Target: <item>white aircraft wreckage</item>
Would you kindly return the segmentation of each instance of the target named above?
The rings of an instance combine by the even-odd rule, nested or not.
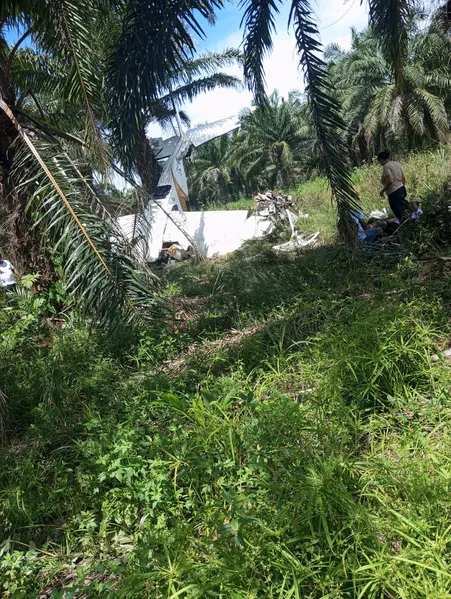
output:
[[[173,259],[180,260],[189,256],[208,258],[229,253],[239,248],[247,240],[262,237],[273,231],[278,220],[285,219],[290,223],[293,235],[292,241],[276,248],[283,251],[305,246],[314,241],[296,238],[294,234],[294,226],[298,216],[293,203],[289,201],[281,204],[272,200],[273,193],[259,196],[261,200],[256,202],[256,210],[251,216],[247,210],[189,211],[189,193],[184,165],[184,161],[195,149],[216,138],[239,128],[239,121],[236,115],[216,122],[184,131],[179,118],[177,118],[179,134],[165,140],[159,139],[154,145],[157,160],[165,164],[154,194],[141,214],[128,215],[119,218],[118,222],[123,232],[147,262],[156,262],[168,251]]]

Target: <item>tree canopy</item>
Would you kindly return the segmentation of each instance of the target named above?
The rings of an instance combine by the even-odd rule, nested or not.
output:
[[[448,140],[451,115],[451,41],[446,24],[435,15],[425,27],[423,15],[410,8],[405,14],[405,39],[398,49],[403,55],[393,63],[392,49],[385,48],[376,22],[361,32],[353,30],[351,47],[347,52],[334,43],[325,48],[324,56],[331,93],[340,107],[340,115],[345,127],[335,131],[344,145],[341,156],[344,163],[355,165],[372,160],[377,152],[388,146],[398,153],[433,147]],[[275,94],[258,102],[254,110],[242,118],[241,130],[233,139],[228,152],[222,157],[222,168],[235,173],[233,193],[248,193],[270,187],[289,187],[320,172],[330,175],[328,168],[328,151],[323,151],[307,91],[305,95],[294,92],[284,99]],[[191,172],[201,177],[202,163],[196,161]],[[194,184],[193,190],[196,195],[199,188]],[[210,151],[206,148],[199,160]]]
[[[12,225],[5,236],[23,256],[39,256],[35,267],[42,269],[42,260],[60,265],[65,279],[97,317],[107,320],[121,306],[128,319],[151,313],[155,302],[155,279],[147,271],[141,258],[123,236],[102,201],[95,174],[106,177],[112,164],[120,162],[129,176],[140,174],[145,202],[153,191],[158,173],[145,128],[150,121],[166,122],[173,114],[172,100],[188,100],[210,88],[236,86],[239,81],[221,70],[232,62],[243,61],[245,82],[255,94],[256,110],[242,119],[243,129],[224,155],[225,140],[215,146],[227,159],[213,170],[197,169],[197,179],[205,192],[215,180],[223,191],[237,185],[249,191],[264,184],[286,186],[319,168],[327,175],[344,234],[347,220],[340,217],[360,202],[351,182],[352,163],[370,157],[381,144],[403,136],[412,147],[429,140],[438,141],[446,136],[449,113],[449,39],[438,16],[424,33],[416,29],[414,0],[369,0],[371,30],[356,36],[350,53],[322,54],[316,18],[308,0],[291,0],[288,24],[294,35],[306,86],[302,100],[293,96],[283,101],[265,94],[264,57],[272,50],[275,18],[284,2],[280,0],[242,0],[243,57],[235,50],[201,56],[196,55],[196,40],[204,37],[203,22],[214,23],[223,5],[223,0],[77,0],[7,0],[0,6],[0,163],[4,182],[2,212]],[[4,36],[9,27],[20,31],[20,40],[12,47]],[[20,46],[27,39],[30,47]]]

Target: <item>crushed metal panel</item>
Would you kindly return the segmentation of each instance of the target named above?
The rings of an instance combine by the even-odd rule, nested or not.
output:
[[[176,150],[166,163],[163,171],[160,176],[159,183],[159,187],[166,186],[170,186],[170,191],[168,195],[160,200],[160,204],[168,211],[172,210],[175,205],[179,211],[186,210],[186,201],[188,201],[188,185],[183,160],[190,148],[190,143],[188,139],[179,140],[179,142]]]
[[[164,243],[168,241],[179,243],[185,250],[191,243],[183,233],[184,230],[194,242],[202,255],[208,258],[218,255],[223,255],[235,251],[247,240],[265,236],[274,225],[267,219],[256,216],[249,216],[247,210],[231,211],[177,212],[170,213],[174,222],[168,219],[155,203],[150,202],[146,216],[149,223],[148,238],[143,245],[143,252],[150,263],[157,260]],[[134,214],[118,218],[119,225],[130,240],[134,221]],[[181,226],[183,231],[177,225]]]
[[[237,210],[235,211],[213,211],[191,212],[175,215],[178,219],[183,217],[185,228],[190,234],[194,242],[200,251],[207,259],[217,255],[223,255],[237,250],[247,240],[265,235],[269,223],[253,215],[249,219],[247,210]]]
[[[156,140],[154,139],[151,140],[153,149],[157,160],[161,160],[169,158],[173,155],[177,147],[180,142],[180,137],[174,136],[164,140],[160,138]]]
[[[186,212],[187,210],[187,203],[189,200],[189,198],[187,194],[181,186],[177,180],[172,170],[171,172],[174,185],[182,210]]]

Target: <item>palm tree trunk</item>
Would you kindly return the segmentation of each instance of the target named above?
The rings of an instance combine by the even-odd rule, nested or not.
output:
[[[41,244],[39,233],[31,228],[26,213],[26,207],[28,199],[19,194],[8,174],[4,175],[0,184],[0,246],[4,255],[8,257],[20,271],[27,273],[37,273],[41,275],[39,286],[45,289],[54,279],[54,266],[48,253]]]
[[[26,214],[26,206],[29,200],[18,193],[15,182],[11,180],[10,173],[14,158],[13,142],[17,139],[18,133],[8,116],[0,109],[0,246],[3,252],[10,260],[14,262],[17,268],[25,272],[41,273],[40,286],[45,287],[54,279],[54,268],[49,255],[41,246],[38,232],[32,229]],[[4,70],[0,66],[0,96],[12,110],[15,105],[15,96],[14,91]]]
[[[11,85],[7,74],[5,70],[0,65],[0,94],[4,100],[8,105],[8,106],[13,107],[15,103],[15,96],[14,91]]]
[[[281,186],[285,190],[289,188],[291,184],[292,179],[291,174],[288,169],[280,165],[279,169]]]
[[[8,151],[12,143],[17,138],[17,132],[8,117],[0,109],[0,168],[10,169],[11,161],[11,156],[9,156]],[[15,94],[5,70],[0,65],[0,98],[12,109],[14,109],[15,101]]]
[[[140,134],[140,146],[137,158],[136,165],[138,173],[141,179],[142,187],[148,195],[152,195],[157,186],[160,175],[160,169],[151,145],[146,135],[145,127],[142,127]]]

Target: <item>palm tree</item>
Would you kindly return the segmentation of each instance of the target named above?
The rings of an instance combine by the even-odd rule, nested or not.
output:
[[[352,46],[350,52],[338,52],[335,47],[327,49],[326,55],[330,61],[330,73],[345,113],[349,118],[348,135],[351,143],[360,157],[371,158],[377,148],[407,142],[408,149],[426,140],[442,141],[446,137],[448,126],[446,104],[451,88],[451,68],[446,58],[451,48],[450,39],[435,26],[420,34],[412,29],[402,67],[402,86],[396,83],[394,73],[386,59],[382,46],[373,27],[360,34],[353,33]],[[441,52],[431,52],[431,43],[435,48],[439,42]],[[434,60],[428,59],[433,54]]]
[[[388,66],[380,51],[376,37],[369,29],[364,33],[357,33],[355,29],[351,29],[352,40],[351,51],[345,52],[335,44],[325,48],[324,54],[328,64],[329,76],[334,88],[338,100],[341,104],[343,112],[346,116],[347,126],[345,136],[354,163],[358,163],[363,159],[369,159],[374,154],[369,150],[365,135],[364,120],[370,109],[372,97],[376,90],[380,89],[389,78]]]
[[[28,199],[20,196],[14,186],[10,175],[14,166],[15,151],[24,133],[31,132],[31,123],[28,118],[24,119],[23,106],[29,96],[28,87],[33,77],[38,80],[44,89],[52,78],[49,73],[49,69],[57,73],[56,65],[61,66],[64,77],[54,77],[53,84],[61,83],[63,79],[68,83],[74,81],[74,66],[78,64],[79,80],[82,81],[84,69],[80,59],[87,42],[86,30],[80,26],[82,22],[82,15],[79,9],[87,8],[87,2],[83,2],[69,13],[65,2],[60,3],[60,12],[56,10],[56,3],[47,3],[45,8],[36,2],[22,0],[12,1],[2,2],[0,9],[0,46],[2,50],[0,64],[0,98],[4,104],[0,113],[0,166],[3,170],[3,210],[10,213],[8,232],[17,232],[16,239],[17,243],[22,246],[22,255],[31,255],[31,246],[36,247],[36,237],[26,233],[32,228],[24,213],[24,206]],[[8,46],[4,36],[9,26],[25,29],[15,46]],[[41,52],[22,52],[19,47],[27,37],[35,41]],[[33,135],[48,134],[48,130],[40,127],[33,127]],[[93,18],[99,17],[104,11],[97,6],[93,7]],[[27,128],[22,132],[14,122],[14,118]],[[60,44],[55,44],[58,31],[62,40]],[[12,117],[8,116],[7,109],[12,110]],[[76,28],[82,29],[78,37]],[[84,100],[88,99],[88,88]]]
[[[416,35],[412,41],[411,48],[412,58],[413,62],[420,63],[423,71],[431,75],[429,83],[431,91],[436,95],[443,99],[448,116],[451,114],[451,93],[449,93],[449,81],[451,77],[451,65],[450,61],[451,49],[450,22],[443,21],[441,10],[434,16],[430,25],[425,31],[421,31]]]
[[[265,187],[276,187],[288,188],[306,170],[307,156],[311,157],[313,146],[313,139],[305,113],[305,107],[300,100],[297,94],[291,93],[287,100],[281,99],[276,91],[270,97],[265,100],[264,104],[251,111],[241,119],[241,128],[230,155],[230,160],[242,173],[248,186],[253,189],[261,189]]]
[[[200,148],[188,167],[188,174],[192,198],[203,205],[213,202],[219,202],[223,203],[237,198],[243,186],[240,175],[237,168],[233,166],[233,162],[229,156],[234,143],[233,137],[229,135],[224,135]]]

